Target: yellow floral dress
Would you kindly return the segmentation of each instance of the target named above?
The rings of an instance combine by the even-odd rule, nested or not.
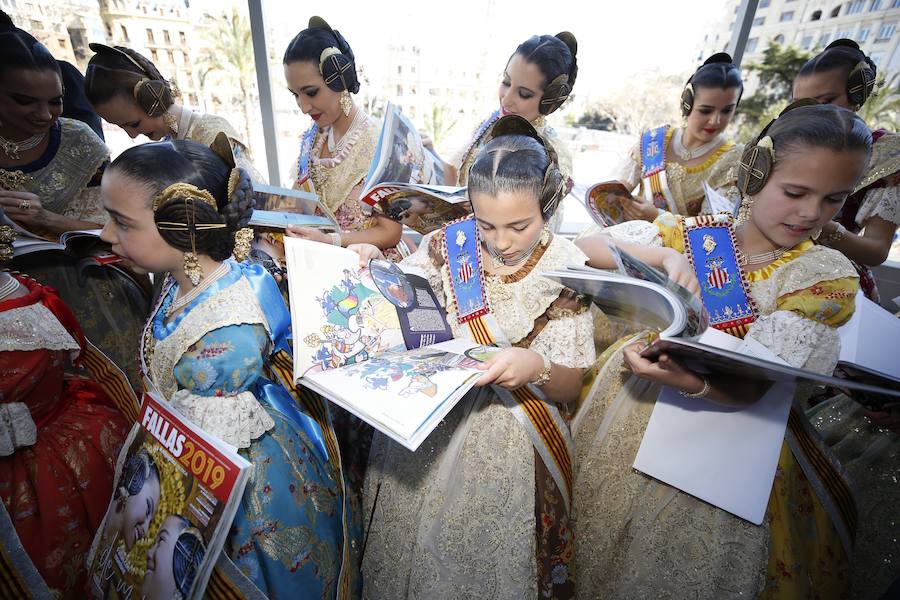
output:
[[[855,514],[852,497],[832,493],[814,466],[840,477],[841,470],[796,409],[792,410],[765,519],[759,527],[631,469],[661,387],[632,375],[622,358],[622,348],[639,335],[613,345],[603,356],[593,388],[572,422],[577,464],[574,505],[577,522],[576,568],[578,597],[589,598],[739,598],[788,598],[841,597],[847,593],[848,549],[852,539]],[[829,373],[836,362],[840,343],[835,329],[852,315],[858,284],[854,268],[839,252],[803,241],[767,267],[746,274],[760,315],[747,334],[794,366]],[[644,222],[644,243],[684,250],[683,219],[665,212],[654,224]],[[637,238],[632,225],[628,238],[633,241]],[[616,238],[616,227],[606,230]],[[840,493],[848,490],[837,483]]]

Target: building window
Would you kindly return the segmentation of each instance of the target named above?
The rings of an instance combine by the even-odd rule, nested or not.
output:
[[[130,41],[127,29],[124,25],[120,25],[121,29],[122,39],[126,42],[130,42]]]
[[[402,65],[398,65],[397,68],[397,74],[400,75],[402,74]]]
[[[398,85],[396,87],[396,94],[398,97],[403,95],[403,90],[402,86]]]
[[[807,35],[802,38],[800,45],[803,49],[809,50],[812,45],[812,39],[813,39],[811,35]]]
[[[183,46],[188,44],[187,43],[186,36],[185,32],[181,31],[179,32],[180,42]]]
[[[830,41],[831,37],[831,33],[823,33],[819,38],[817,46],[823,46],[827,45]]]
[[[167,52],[168,59],[171,64],[175,64],[175,59],[173,51],[169,50]]]
[[[776,43],[780,44],[784,44],[784,35],[780,34],[779,34],[775,36],[774,41]]]
[[[832,18],[838,17],[840,12],[841,6],[842,5],[838,5],[831,11],[830,16]]]
[[[846,14],[856,14],[862,12],[864,8],[865,4],[865,0],[854,0],[849,3]]]
[[[892,0],[891,7],[892,9],[896,8],[900,8],[900,0]]]
[[[746,45],[745,52],[749,54],[755,52],[758,44],[758,38],[749,38]]]
[[[151,58],[152,62],[157,63],[159,62],[159,59],[158,54],[156,49],[151,49]]]
[[[872,0],[871,3],[870,7],[870,11],[874,11],[879,10],[881,9],[882,1],[883,0]]]
[[[883,58],[884,54],[884,52],[874,52],[870,54],[870,58],[876,66],[876,67],[880,66],[880,64]]]
[[[839,30],[835,35],[835,39],[842,39],[849,38],[851,34],[850,34],[849,30]]]
[[[891,38],[896,28],[896,24],[883,24],[879,32],[877,40],[887,40]]]
[[[146,32],[147,42],[151,44],[155,43],[154,33],[152,29],[148,28],[147,27]]]
[[[792,21],[794,16],[794,11],[786,11],[781,13],[780,18],[780,22],[785,22]]]
[[[765,17],[755,17],[753,21],[753,26],[761,26],[763,25],[765,21]]]
[[[859,44],[866,42],[870,34],[871,28],[869,27],[865,27],[860,30],[856,40]]]
[[[816,21],[820,20],[822,15],[822,11],[821,10],[817,10],[812,13],[811,17],[811,21]]]
[[[168,30],[164,30],[164,38],[165,44],[169,45],[171,44],[171,40],[170,33]]]
[[[758,4],[758,9],[766,8],[770,5],[770,0],[760,0]]]

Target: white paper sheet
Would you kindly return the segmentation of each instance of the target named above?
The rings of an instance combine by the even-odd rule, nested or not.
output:
[[[764,517],[784,436],[789,411],[795,391],[795,384],[776,384],[757,402],[741,410],[717,405],[707,400],[682,397],[675,389],[663,388],[650,419],[633,466],[642,472],[757,525],[761,524]]]

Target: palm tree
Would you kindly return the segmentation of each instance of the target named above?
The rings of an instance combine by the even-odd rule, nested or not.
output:
[[[451,111],[447,105],[433,105],[430,113],[426,113],[424,131],[431,139],[432,143],[436,146],[444,139],[457,123],[457,119],[451,119]]]
[[[250,144],[250,126],[251,94],[255,84],[255,67],[251,32],[248,19],[233,6],[230,13],[224,13],[219,16],[205,15],[210,25],[208,40],[209,44],[201,58],[201,62],[207,67],[207,71],[219,71],[230,74],[232,81],[236,80],[239,88],[245,124],[244,143]]]
[[[900,74],[895,73],[890,75],[877,91],[869,98],[859,111],[859,114],[868,125],[874,129],[884,128],[890,131],[897,131],[900,126],[900,93],[898,89],[897,80]]]

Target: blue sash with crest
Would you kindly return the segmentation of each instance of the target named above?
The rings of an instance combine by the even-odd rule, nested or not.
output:
[[[445,241],[443,245],[444,258],[449,269],[452,286],[452,293],[458,313],[457,320],[461,324],[488,313],[489,308],[485,294],[480,249],[480,234],[473,215],[446,224],[442,227]]]
[[[749,286],[745,275],[738,262],[732,218],[728,215],[706,215],[685,219],[683,232],[685,252],[695,271],[700,285],[702,301],[710,316],[710,325],[742,339],[746,335],[749,325],[756,320],[758,314],[755,303],[749,292]]]
[[[666,137],[668,125],[646,131],[642,134],[640,143],[642,188],[645,199],[657,208],[677,213],[677,208],[673,200],[667,184],[665,155]]]

